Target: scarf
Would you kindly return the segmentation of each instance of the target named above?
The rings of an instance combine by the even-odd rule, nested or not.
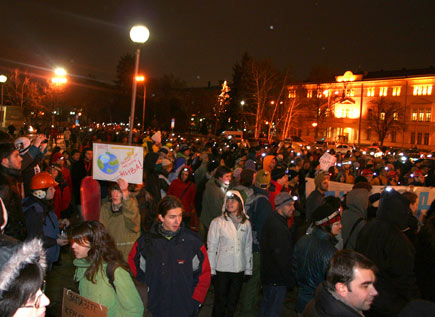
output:
[[[159,223],[158,227],[157,225],[157,230],[159,234],[160,234],[164,237],[169,240],[173,238],[178,234],[181,229],[181,225],[175,232],[168,230],[164,229],[162,223]]]

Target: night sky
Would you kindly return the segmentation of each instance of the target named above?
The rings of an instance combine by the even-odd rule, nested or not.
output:
[[[316,66],[326,67],[339,74],[348,69],[370,71],[383,69],[424,68],[435,64],[435,0],[397,0],[393,1],[363,0],[338,1],[334,0],[263,1],[165,0],[86,0],[0,0],[0,72],[23,66],[31,67],[29,71],[50,70],[57,66],[64,66],[72,76],[86,77],[90,74],[100,80],[110,82],[115,79],[117,62],[122,55],[134,52],[134,46],[129,37],[130,27],[137,23],[145,24],[150,30],[150,39],[142,48],[140,68],[150,77],[157,77],[171,73],[193,86],[205,86],[209,80],[215,86],[219,80],[231,80],[232,68],[245,51],[257,58],[271,58],[273,64],[280,68],[291,66],[293,78],[299,80],[307,78],[312,68]]]

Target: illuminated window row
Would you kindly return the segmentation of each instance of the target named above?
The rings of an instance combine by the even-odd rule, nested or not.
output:
[[[411,117],[412,122],[413,121],[422,121],[431,122],[431,109],[429,108],[425,109],[413,109]]]
[[[388,96],[388,92],[389,88],[387,87],[380,87],[379,90],[379,96]],[[400,96],[401,91],[401,87],[392,87],[392,96]],[[374,97],[375,95],[375,88],[373,87],[371,87],[367,89],[367,96],[370,97]]]
[[[413,93],[413,95],[431,95],[432,93],[432,85],[416,85],[418,86],[414,86]]]

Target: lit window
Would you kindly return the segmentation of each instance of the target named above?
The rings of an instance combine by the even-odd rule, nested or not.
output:
[[[375,89],[373,86],[372,88],[368,88],[367,92],[367,96],[369,97],[373,97],[375,93]]]
[[[417,111],[415,108],[412,113],[412,121],[417,121],[417,115],[418,117]]]
[[[427,122],[431,122],[431,110],[432,109],[428,108],[426,110],[426,120]]]
[[[429,133],[425,133],[424,136],[424,145],[429,145]]]
[[[388,88],[389,87],[381,87],[380,90],[379,96],[387,96]]]
[[[354,95],[354,89],[346,89],[346,96],[349,97],[353,97]]]
[[[424,121],[424,116],[425,114],[423,109],[421,109],[420,108],[419,113],[418,121]]]
[[[385,120],[385,112],[381,112],[380,115],[380,120]]]
[[[400,96],[401,88],[402,87],[393,87],[393,90],[392,95],[395,96]]]
[[[307,93],[307,98],[312,98],[312,90],[308,90]]]
[[[432,85],[417,85],[419,86],[414,86],[413,93],[413,95],[431,95],[432,93]]]
[[[330,91],[327,89],[323,91],[324,96],[327,97],[330,95]]]
[[[399,113],[395,112],[393,114],[393,120],[397,121],[398,119],[398,114]]]
[[[296,90],[292,90],[288,92],[290,93],[289,94],[288,97],[291,98],[295,98],[296,96]]]

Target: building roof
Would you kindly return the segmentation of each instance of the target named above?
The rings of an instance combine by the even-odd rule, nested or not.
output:
[[[363,80],[368,80],[388,78],[396,78],[411,77],[420,76],[435,75],[435,66],[430,66],[432,67],[421,69],[408,69],[404,68],[400,70],[386,70],[388,71],[383,70],[367,72],[363,72]]]

